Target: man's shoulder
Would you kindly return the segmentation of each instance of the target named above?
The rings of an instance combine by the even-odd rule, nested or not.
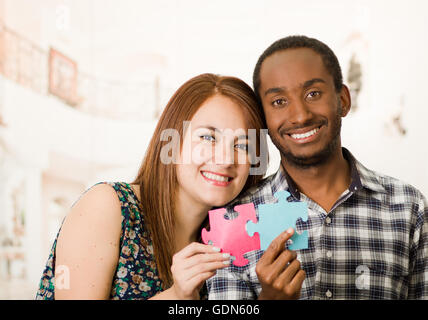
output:
[[[366,168],[362,164],[357,162],[357,167],[360,174],[361,184],[362,182],[363,186],[373,191],[382,193],[386,196],[391,199],[395,199],[400,202],[426,202],[426,198],[420,190],[414,186],[409,183],[402,180],[377,171]]]

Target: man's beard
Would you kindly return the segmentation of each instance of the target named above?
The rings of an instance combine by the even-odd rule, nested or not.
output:
[[[324,164],[333,156],[337,149],[340,144],[340,134],[342,121],[341,116],[339,110],[341,110],[339,103],[337,116],[331,124],[333,132],[332,138],[323,149],[316,153],[309,156],[298,156],[293,154],[290,150],[283,147],[278,140],[276,140],[271,134],[270,136],[273,143],[277,148],[280,152],[282,160],[283,159],[289,164],[295,167],[303,169],[307,169],[312,167],[316,167],[320,166]]]

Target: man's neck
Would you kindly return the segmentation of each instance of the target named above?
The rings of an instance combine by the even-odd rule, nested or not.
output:
[[[339,152],[334,153],[328,161],[320,165],[307,168],[302,168],[288,164],[286,159],[282,158],[281,164],[287,172],[287,173],[294,182],[299,192],[303,193],[317,203],[328,213],[341,195],[349,186],[351,182],[351,171],[349,162],[344,158],[341,147]]]

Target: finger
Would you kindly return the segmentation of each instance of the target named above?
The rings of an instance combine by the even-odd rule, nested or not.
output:
[[[195,242],[192,242],[174,255],[178,258],[187,258],[192,256],[198,253],[207,253],[218,252],[221,250],[220,249],[210,245],[207,245]]]
[[[231,262],[229,258],[228,260],[222,261],[209,262],[193,266],[193,267],[189,269],[190,271],[191,272],[195,274],[200,273],[212,271],[219,269],[225,268],[229,266]]]
[[[203,284],[204,282],[216,274],[215,270],[210,272],[208,272],[200,273],[189,279],[186,284],[192,291],[195,290],[199,289]]]
[[[300,262],[296,259],[290,262],[290,263],[283,271],[278,277],[278,281],[279,281],[284,285],[288,285],[293,279],[296,275],[301,269],[301,267]]]
[[[181,264],[181,268],[186,269],[190,268],[196,265],[213,262],[219,262],[224,263],[228,261],[230,261],[230,254],[228,253],[219,253],[213,252],[211,253],[207,253],[197,254],[185,259],[182,259]]]
[[[306,275],[306,274],[304,270],[300,269],[293,278],[289,284],[291,292],[300,292],[304,279],[305,281]]]
[[[189,279],[194,277],[199,274],[209,272],[215,272],[216,270],[225,268],[229,266],[230,264],[230,259],[229,261],[217,262],[210,262],[196,265],[184,271],[186,275],[185,278]]]
[[[267,249],[262,256],[259,262],[263,265],[267,264],[271,264],[285,248],[285,244],[292,236],[294,232],[294,229],[290,228],[288,230],[283,232],[273,240]]]
[[[171,266],[171,270],[173,274],[174,278],[179,278],[185,280],[187,280],[194,276],[195,274],[210,271],[214,271],[220,268],[224,268],[230,265],[231,261],[229,254],[200,254],[190,258],[184,259],[177,261]],[[215,258],[209,257],[213,255],[217,257]]]
[[[196,297],[195,293],[199,292],[205,281],[206,280],[214,275],[215,275],[215,270],[214,272],[210,272],[202,273],[198,274],[191,278],[185,280],[181,278],[179,279],[174,279],[174,283],[175,289],[179,296],[189,297]]]
[[[202,265],[198,265],[191,268],[185,270],[181,270],[181,271],[174,274],[174,280],[183,284],[187,287],[188,286],[188,282],[195,278],[198,278],[198,275],[211,273],[213,276],[216,272],[216,270],[228,267],[230,263],[227,264],[222,262],[210,262],[212,263],[207,263]],[[182,284],[181,287],[183,286]]]
[[[285,250],[274,260],[270,266],[270,271],[272,279],[274,279],[278,278],[281,274],[287,270],[290,264],[295,260],[297,256],[296,252],[288,250]]]

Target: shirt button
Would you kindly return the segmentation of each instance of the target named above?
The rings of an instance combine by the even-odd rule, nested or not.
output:
[[[330,258],[332,257],[332,252],[331,251],[327,251],[326,254],[327,257]]]
[[[327,298],[331,298],[332,296],[332,292],[329,290],[327,290],[327,292],[325,294]]]
[[[331,218],[330,217],[326,217],[325,222],[327,223],[325,224],[330,224],[331,222]]]

